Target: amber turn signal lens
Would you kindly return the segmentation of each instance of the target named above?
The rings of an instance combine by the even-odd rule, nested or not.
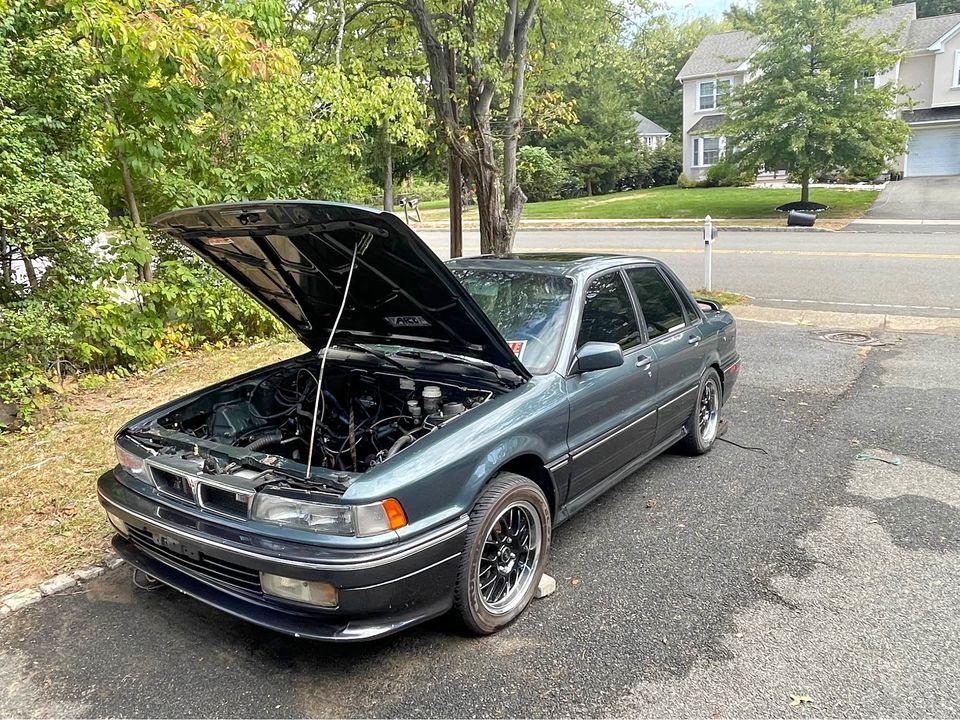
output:
[[[382,504],[390,529],[395,530],[403,527],[408,523],[404,512],[400,504],[396,499],[388,498],[382,502]]]

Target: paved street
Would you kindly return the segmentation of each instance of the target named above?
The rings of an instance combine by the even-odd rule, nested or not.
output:
[[[444,619],[369,646],[327,646],[276,635],[221,615],[168,590],[151,593],[131,589],[126,572],[114,571],[75,594],[49,598],[0,622],[0,716],[556,716],[955,716],[960,685],[960,440],[955,430],[960,393],[960,339],[931,336],[885,336],[888,345],[867,349],[824,342],[812,329],[742,322],[739,336],[744,360],[740,384],[725,413],[731,424],[725,439],[762,450],[749,450],[724,442],[702,459],[662,456],[556,531],[550,567],[559,589],[498,636],[482,639],[462,637]],[[861,451],[903,459],[900,467],[854,457]],[[802,708],[789,707],[791,696],[811,698]]]
[[[755,304],[782,307],[931,316],[960,317],[960,226],[946,233],[776,232],[721,231],[713,252],[713,288],[733,290],[756,297]],[[703,286],[703,245],[701,232],[686,230],[524,230],[517,234],[516,251],[543,251],[629,252],[659,257],[671,265],[690,288]],[[448,256],[448,233],[439,231],[424,231],[421,236],[443,257]],[[465,254],[479,253],[479,233],[469,230],[465,234]]]

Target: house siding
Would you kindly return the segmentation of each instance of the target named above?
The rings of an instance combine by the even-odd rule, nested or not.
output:
[[[912,100],[915,108],[931,107],[933,99],[933,83],[935,63],[935,56],[931,54],[925,54],[905,57],[901,62],[899,83],[905,92],[906,97]]]
[[[882,11],[873,22],[875,32],[887,32],[900,27],[899,47],[907,53],[894,67],[876,77],[878,86],[891,81],[901,88],[900,100],[907,102],[915,109],[954,107],[960,106],[960,88],[957,81],[957,64],[960,51],[960,14],[917,20],[914,6],[907,4]],[[741,63],[735,72],[723,71],[734,67],[729,58],[719,55],[714,59],[718,47],[728,47],[733,40],[743,43],[749,39],[751,51],[756,45],[756,39],[729,33],[706,37],[679,74],[683,88],[683,116],[682,121],[683,171],[693,181],[702,179],[707,169],[694,166],[693,137],[689,132],[703,116],[717,113],[717,110],[697,112],[698,82],[716,78],[733,78],[735,85],[752,80],[754,73]],[[927,49],[945,35],[948,39],[935,52]],[[903,169],[905,157],[891,161],[891,169]],[[708,76],[701,74],[712,70],[718,74]]]
[[[705,80],[732,78],[734,87],[743,82],[744,73],[727,73],[716,76],[687,79],[683,81],[683,117],[682,121],[683,155],[683,172],[691,180],[700,180],[705,176],[706,168],[694,167],[693,148],[693,136],[689,135],[690,130],[702,117],[720,113],[717,109],[702,111],[697,110],[698,83]]]
[[[935,68],[933,78],[932,106],[936,107],[960,104],[960,88],[955,87],[956,57],[957,53],[960,49],[960,31],[944,44],[943,51],[935,55]]]

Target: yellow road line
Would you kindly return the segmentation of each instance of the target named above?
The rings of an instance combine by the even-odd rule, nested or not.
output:
[[[822,257],[861,257],[911,259],[960,260],[960,254],[848,251],[808,251],[745,249],[719,249],[714,247],[713,254],[772,255]],[[703,254],[702,248],[640,248],[621,246],[622,247],[546,248],[535,248],[519,247],[514,250],[519,253],[616,253],[639,254]]]

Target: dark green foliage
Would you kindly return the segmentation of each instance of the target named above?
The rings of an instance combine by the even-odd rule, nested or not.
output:
[[[704,187],[745,187],[753,185],[756,181],[757,173],[739,168],[731,157],[725,156],[721,161],[709,167],[706,173],[705,181],[699,184]]]
[[[761,0],[753,21],[762,43],[750,61],[757,75],[752,81],[737,86],[727,98],[727,121],[723,128],[729,147],[735,148],[737,162],[744,168],[787,167],[802,181],[801,200],[808,200],[809,179],[822,172],[855,167],[857,174],[878,175],[892,158],[903,152],[908,133],[907,125],[897,116],[898,90],[891,81],[877,87],[862,82],[866,70],[878,75],[894,66],[898,56],[890,50],[892,38],[884,36],[866,36],[856,21],[875,10],[860,0]]]
[[[562,163],[551,155],[544,147],[527,146],[520,149],[517,156],[518,168],[518,183],[530,202],[554,199],[559,197],[561,187],[566,179],[567,175]]]
[[[960,0],[895,0],[894,5],[904,4],[907,2],[916,2],[917,7],[916,11],[919,18],[951,14],[956,13],[960,13]]]

